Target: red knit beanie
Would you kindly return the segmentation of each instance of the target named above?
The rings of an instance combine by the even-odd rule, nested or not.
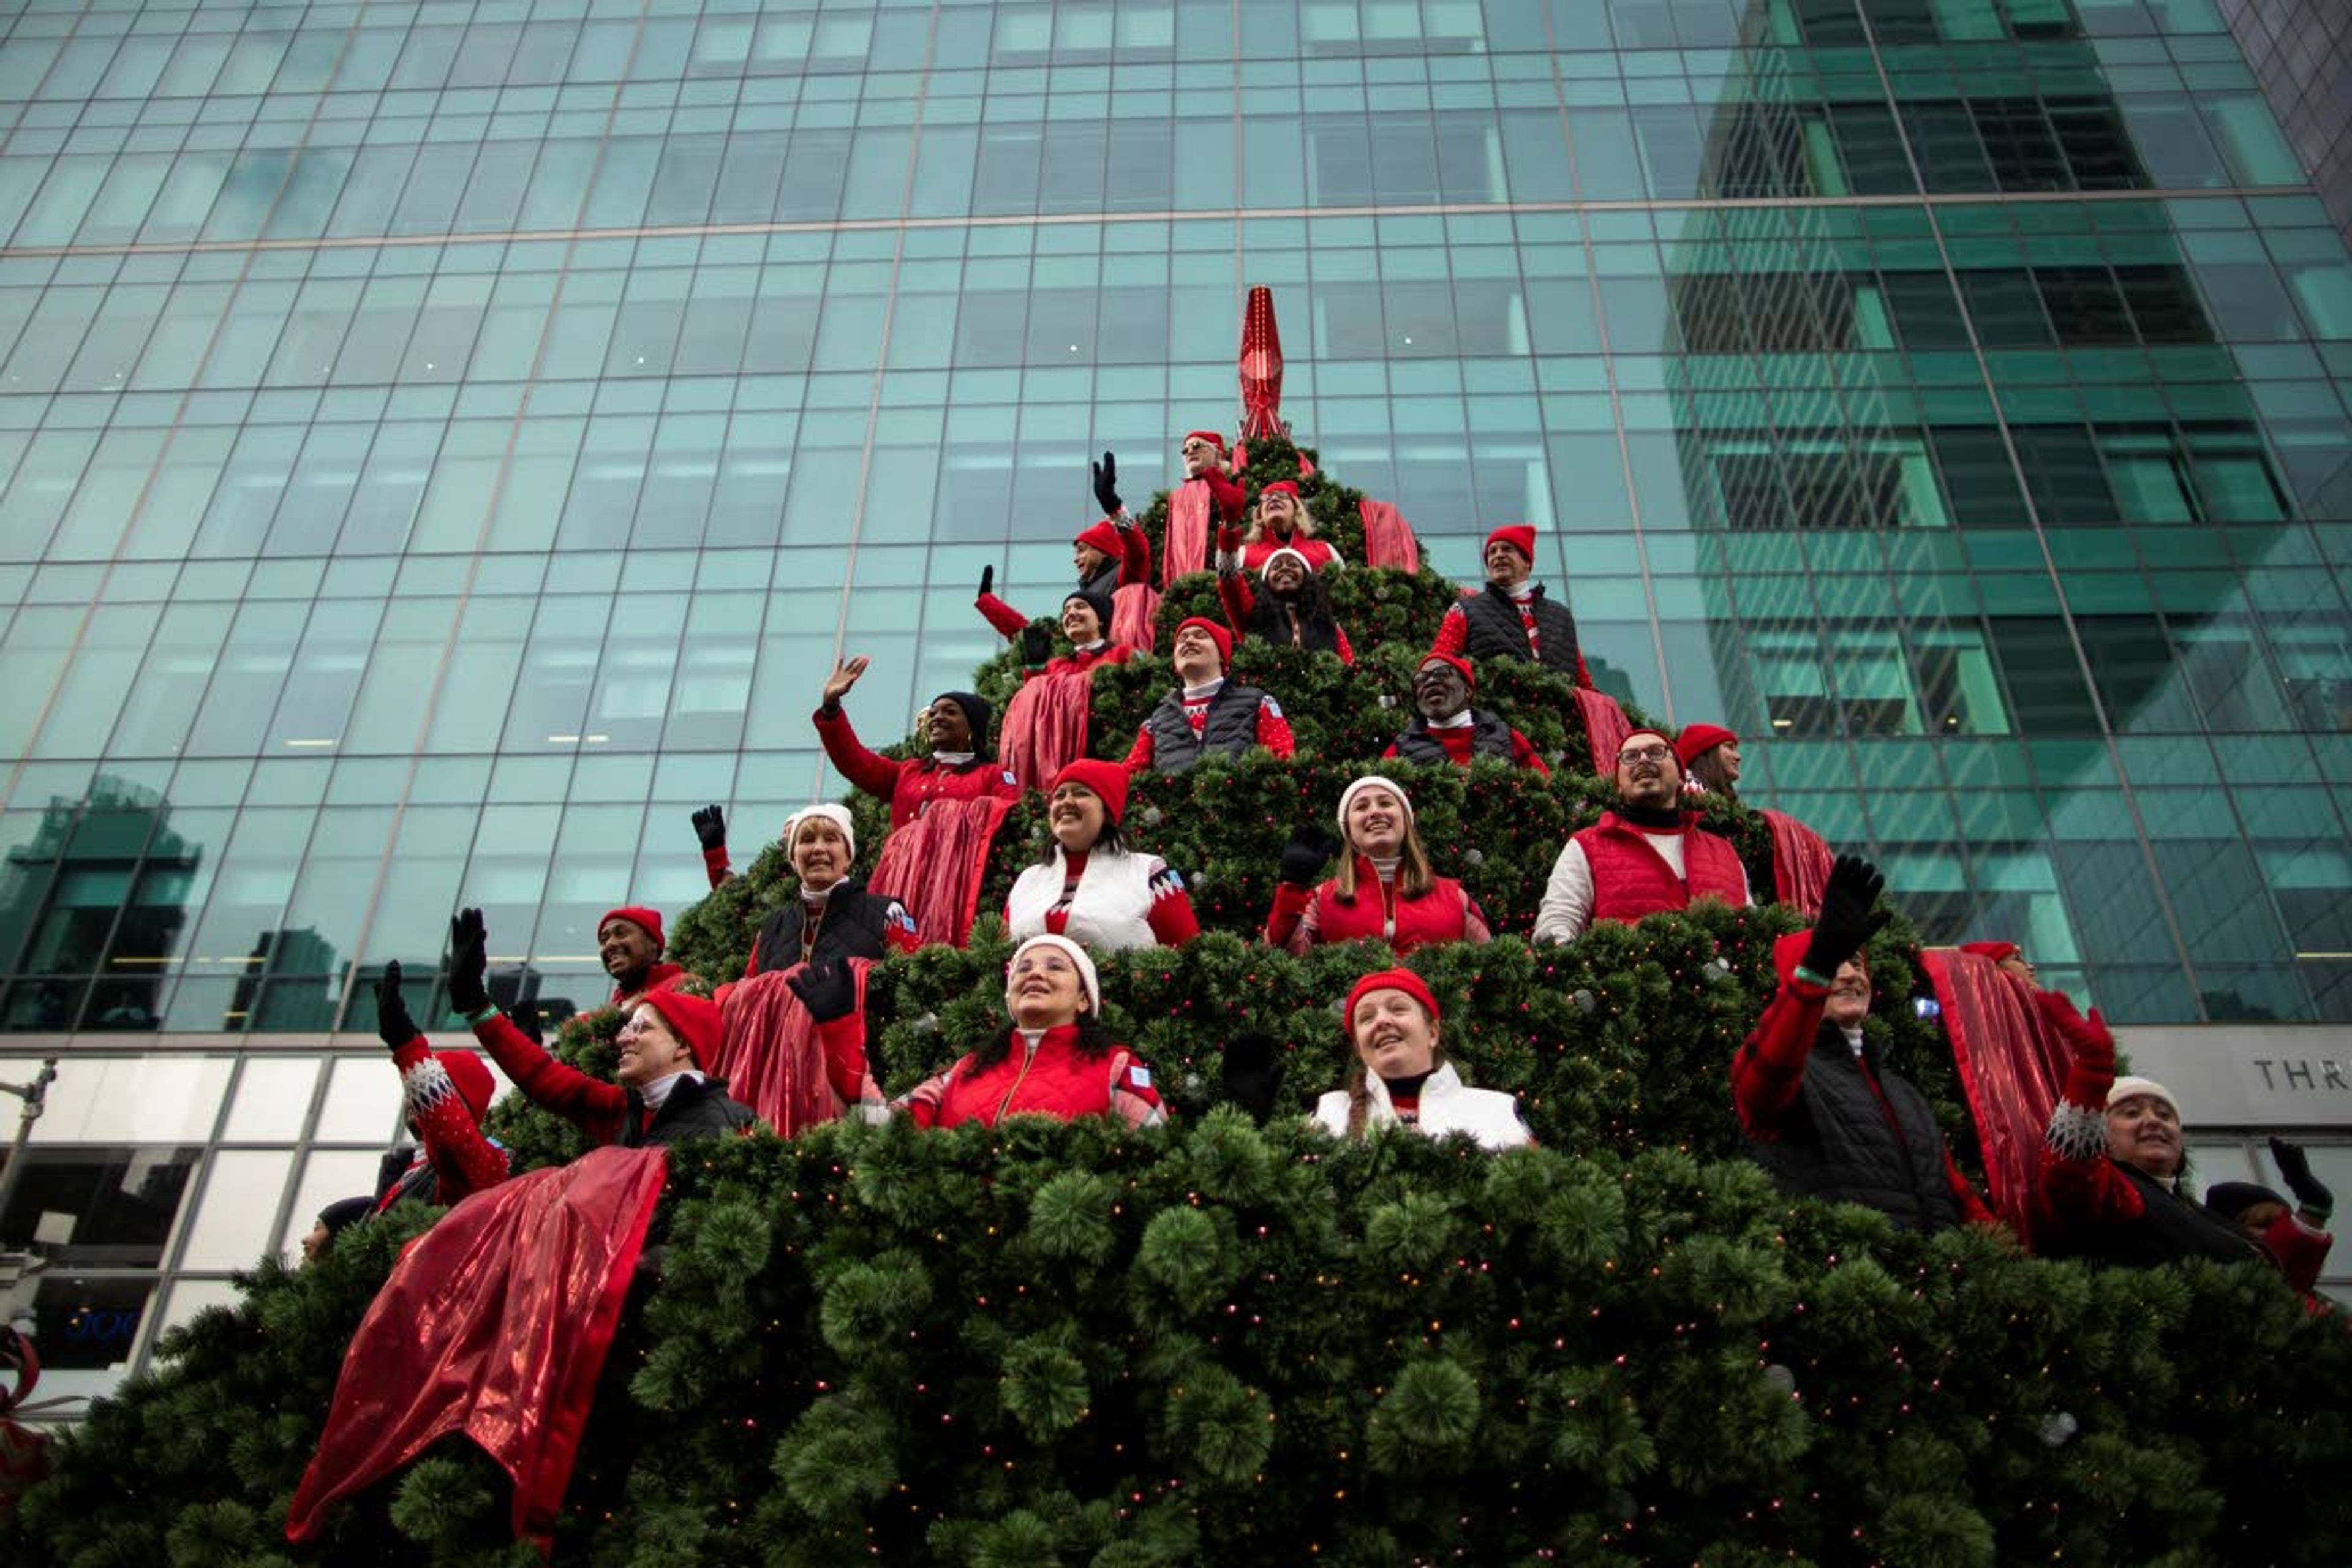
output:
[[[1468,659],[1451,654],[1433,651],[1425,655],[1416,667],[1416,674],[1433,662],[1449,665],[1458,671],[1467,687],[1475,691],[1475,679],[1474,668]]]
[[[667,943],[661,917],[658,912],[649,908],[638,906],[624,906],[609,910],[598,921],[596,930],[600,933],[604,925],[616,919],[625,921],[636,926],[649,936],[655,944],[657,955]]]
[[[1617,744],[1620,753],[1638,737],[1649,736],[1666,745],[1671,752],[1674,749],[1673,739],[1658,730],[1647,728],[1637,728],[1630,731]],[[1612,758],[1612,769],[1615,764]]]
[[[1279,492],[1288,494],[1295,501],[1300,497],[1297,484],[1291,480],[1281,480],[1270,483],[1262,488],[1259,493],[1260,500],[1266,495]]]
[[[1367,974],[1357,982],[1348,995],[1341,1017],[1343,1036],[1353,1048],[1353,1018],[1358,1004],[1366,994],[1381,990],[1400,990],[1415,999],[1426,1012],[1433,1027],[1440,1020],[1440,1010],[1433,995],[1421,977],[1408,969],[1397,967]]]
[[[1066,784],[1077,784],[1102,799],[1109,821],[1116,826],[1122,817],[1130,776],[1123,766],[1107,761],[1084,758],[1066,763],[1054,777],[1048,796]]]
[[[1187,627],[1198,627],[1207,635],[1218,649],[1221,666],[1230,666],[1232,653],[1232,635],[1226,627],[1206,618],[1195,616],[1189,617],[1179,623],[1171,637],[1171,647]]]
[[[1960,944],[1960,951],[1984,957],[1996,965],[2007,959],[2020,953],[2021,950],[2017,943],[1999,941],[1982,941]]]
[[[1500,541],[1511,546],[1531,563],[1534,558],[1536,529],[1530,524],[1517,524],[1499,527],[1490,532],[1482,545],[1481,555],[1496,542]]]
[[[1717,725],[1704,723],[1694,723],[1685,727],[1673,744],[1678,760],[1686,769],[1692,760],[1721,744],[1737,742],[1738,739],[1735,732]]]
[[[454,1049],[434,1049],[432,1056],[449,1076],[458,1094],[478,1124],[486,1113],[495,1094],[495,1082],[488,1068],[473,1051]]]
[[[724,1035],[721,1008],[713,1001],[672,989],[649,993],[642,998],[642,1005],[654,1007],[673,1034],[690,1049],[697,1068],[707,1070],[715,1060]]]
[[[1106,518],[1079,531],[1074,538],[1074,544],[1087,545],[1114,559],[1121,557],[1124,550],[1120,531],[1111,520]]]

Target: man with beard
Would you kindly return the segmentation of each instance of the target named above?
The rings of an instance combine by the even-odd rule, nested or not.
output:
[[[1531,524],[1499,527],[1487,535],[1481,555],[1489,581],[1481,592],[1467,595],[1446,611],[1431,651],[1482,658],[1516,658],[1534,661],[1586,687],[1592,685],[1581,657],[1574,619],[1566,605],[1549,600],[1542,586],[1530,581],[1537,531]]]
[[[1020,789],[1013,774],[1000,766],[987,750],[992,705],[973,692],[941,692],[924,711],[923,733],[929,755],[895,760],[879,755],[862,745],[841,706],[841,700],[869,666],[864,656],[842,660],[827,681],[814,721],[829,761],[855,786],[890,803],[892,831],[915,819],[933,800],[970,800],[996,796],[1017,802]]]
[[[599,921],[596,932],[600,963],[616,985],[609,1005],[626,1011],[650,993],[674,988],[686,974],[681,966],[659,961],[667,942],[660,913],[642,906],[625,906],[607,911]]]
[[[1964,1222],[1990,1226],[1996,1219],[1953,1163],[1930,1101],[1914,1086],[1881,1063],[1879,1047],[1863,1034],[1874,994],[1862,949],[1885,915],[1873,912],[1884,882],[1868,862],[1848,855],[1834,862],[1813,930],[1783,935],[1773,947],[1779,987],[1731,1065],[1734,1103],[1752,1156],[1792,1195],[1861,1205],[1881,1210],[1900,1229],[1931,1233]]]
[[[1620,745],[1614,780],[1621,805],[1570,837],[1550,874],[1533,932],[1536,942],[1573,942],[1596,919],[1632,924],[1651,913],[1685,909],[1698,899],[1714,898],[1738,908],[1753,903],[1739,855],[1728,841],[1696,826],[1699,814],[1681,807],[1681,772],[1669,739],[1657,730],[1636,729]]]
[[[1433,765],[1449,763],[1467,769],[1474,757],[1491,757],[1530,768],[1548,777],[1550,769],[1530,742],[1498,715],[1471,707],[1475,679],[1471,663],[1458,656],[1433,653],[1424,658],[1413,677],[1412,692],[1417,716],[1382,755]]]

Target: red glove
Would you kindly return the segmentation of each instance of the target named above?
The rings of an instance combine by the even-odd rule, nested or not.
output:
[[[1236,521],[1245,513],[1247,502],[1246,490],[1237,481],[1213,467],[1203,470],[1202,477],[1206,483],[1220,519],[1228,523]]]
[[[2063,994],[2053,990],[2039,992],[2036,998],[2048,1021],[2066,1043],[2073,1058],[2064,1099],[2095,1110],[2104,1107],[2106,1090],[2114,1080],[2116,1055],[2115,1039],[2096,1007],[2084,1018]]]

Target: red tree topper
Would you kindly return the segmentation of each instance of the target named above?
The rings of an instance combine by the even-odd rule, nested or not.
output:
[[[1278,413],[1284,363],[1270,288],[1260,286],[1250,289],[1246,300],[1238,362],[1239,376],[1244,409],[1240,436],[1243,440],[1284,434]]]

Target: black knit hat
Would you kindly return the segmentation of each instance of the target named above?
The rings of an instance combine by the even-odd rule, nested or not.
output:
[[[319,1212],[316,1219],[325,1226],[331,1237],[337,1235],[344,1228],[367,1217],[374,1211],[374,1200],[364,1196],[341,1198],[329,1204]]]
[[[1109,637],[1113,616],[1113,607],[1109,595],[1080,588],[1066,594],[1060,605],[1064,609],[1072,599],[1084,601],[1097,615],[1102,637]]]
[[[934,702],[942,698],[956,704],[962,712],[971,731],[972,747],[977,755],[990,755],[989,731],[993,713],[992,705],[974,692],[950,690],[940,693]]]
[[[2291,1208],[2286,1199],[2269,1188],[2249,1182],[2224,1182],[2214,1184],[2206,1190],[2203,1205],[2214,1214],[2232,1220],[2258,1204],[2273,1203]]]

